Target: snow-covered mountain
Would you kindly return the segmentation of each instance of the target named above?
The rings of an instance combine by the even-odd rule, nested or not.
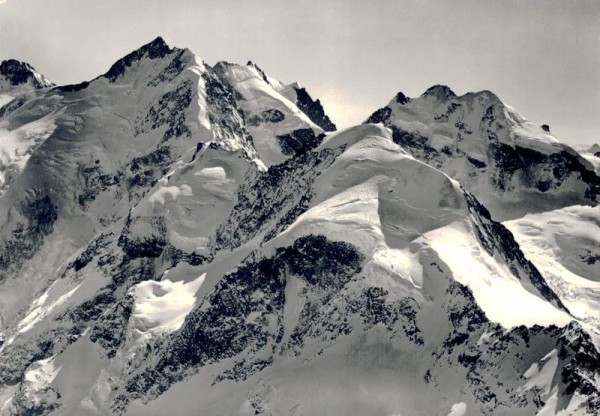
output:
[[[447,86],[435,85],[418,98],[409,98],[400,92],[385,106],[369,116],[368,123],[382,123],[393,131],[394,140],[414,156],[443,171],[475,194],[498,219],[512,219],[520,217],[527,213],[545,211],[576,204],[597,205],[600,200],[600,178],[591,163],[570,147],[557,141],[550,133],[550,127],[546,125],[537,126],[526,119],[488,90],[457,96]]]
[[[596,242],[594,231],[581,226],[569,237],[563,229],[593,219],[598,208],[580,207],[574,211],[579,219],[545,230],[543,237],[529,243],[525,217],[501,225],[482,202],[491,199],[473,182],[454,174],[397,137],[400,130],[390,116],[337,132],[320,104],[296,83],[286,85],[266,75],[256,64],[205,63],[187,49],[171,48],[160,37],[116,62],[104,75],[83,84],[42,89],[0,108],[0,145],[10,142],[14,131],[43,131],[20,164],[14,163],[2,184],[0,228],[0,414],[106,415],[111,414],[201,414],[530,415],[586,415],[600,410],[598,327],[594,317],[594,265],[580,266],[584,240],[591,260]],[[550,275],[540,253],[544,241],[561,248],[554,259],[576,276]],[[549,193],[557,201],[567,192],[564,183],[574,180],[571,173]],[[565,146],[544,141],[539,147],[560,148],[580,164],[580,155]],[[573,212],[565,208],[559,213],[535,211],[532,215],[566,218]],[[503,173],[499,164],[479,173],[484,180]],[[465,106],[464,119],[476,119],[478,108]],[[594,205],[577,189],[568,198]],[[531,190],[512,178],[506,192],[516,196],[516,185]],[[480,157],[473,147],[463,147],[466,157]],[[509,205],[497,204],[492,207],[507,214]],[[425,121],[427,108],[420,108],[418,118]]]

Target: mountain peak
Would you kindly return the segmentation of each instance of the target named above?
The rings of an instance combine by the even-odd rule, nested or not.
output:
[[[33,68],[30,64],[13,59],[9,59],[0,63],[0,79],[3,78],[7,81],[8,85],[13,87],[28,84],[37,89],[53,86],[54,84]]]
[[[155,39],[120,59],[114,64],[104,76],[112,82],[114,82],[123,74],[127,67],[130,67],[135,62],[145,57],[151,59],[158,59],[163,58],[174,50],[168,46],[162,37],[158,35]]]
[[[306,90],[298,84],[298,87],[294,87],[297,97],[296,103],[299,109],[305,113],[311,120],[325,131],[329,132],[337,130],[335,125],[326,114],[319,99],[318,98],[315,102]]]
[[[395,101],[400,104],[403,105],[409,103],[411,100],[412,99],[408,97],[402,92],[398,92],[395,97]]]
[[[433,96],[439,99],[447,99],[456,97],[456,95],[448,86],[444,85],[434,85],[425,91],[421,96]]]
[[[262,78],[266,83],[270,84],[269,80],[265,72],[256,64],[252,61],[248,61],[247,64],[247,66],[253,68],[260,74]]]
[[[143,50],[148,53],[149,57],[151,58],[164,56],[172,50],[161,36],[157,36],[156,38],[149,43],[141,47],[140,50]]]

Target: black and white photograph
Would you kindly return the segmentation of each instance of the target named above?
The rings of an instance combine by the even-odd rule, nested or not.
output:
[[[600,416],[600,0],[0,0],[0,416]]]

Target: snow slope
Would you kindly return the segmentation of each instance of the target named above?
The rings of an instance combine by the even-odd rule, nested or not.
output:
[[[524,252],[544,276],[548,283],[575,316],[591,325],[600,333],[600,319],[598,315],[600,295],[600,207],[573,206],[558,210],[527,215],[522,218],[503,223],[511,231]]]
[[[311,121],[308,116],[297,107],[295,102],[282,95],[271,83],[278,87],[282,84],[274,80],[269,80],[257,66],[251,63],[244,66],[223,62],[219,62],[215,68],[218,72],[235,90],[240,95],[239,104],[248,123],[248,128],[261,159],[267,166],[281,163],[290,155],[282,144],[282,137],[297,131],[307,131],[309,135],[315,136],[320,134],[324,131]]]

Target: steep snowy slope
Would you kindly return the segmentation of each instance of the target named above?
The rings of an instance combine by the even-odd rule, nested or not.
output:
[[[548,283],[574,315],[600,329],[600,317],[598,312],[600,308],[600,207],[572,206],[563,209],[536,214],[529,214],[522,218],[503,223],[512,233],[526,255],[540,271]]]
[[[430,88],[419,98],[409,98],[400,93],[385,107],[378,110],[368,119],[368,123],[382,123],[393,130],[395,142],[400,144],[414,156],[440,169],[458,181],[470,191],[499,219],[511,219],[520,217],[527,213],[534,213],[576,204],[597,205],[600,200],[600,179],[592,164],[571,148],[557,141],[551,134],[549,126],[537,126],[527,120],[488,91],[457,96],[447,87],[438,85]]]
[[[324,131],[311,120],[308,115],[297,107],[295,100],[284,97],[278,90],[284,88],[280,82],[269,78],[253,62],[245,66],[223,62],[219,62],[215,68],[220,77],[225,80],[237,93],[239,107],[242,110],[255,146],[263,162],[268,166],[281,163],[291,155],[304,150],[306,146],[316,142],[316,137]]]
[[[194,414],[201,408],[209,414],[359,413],[364,414],[449,414],[454,409],[465,409],[464,415],[529,415],[557,409],[584,415],[598,409],[597,350],[588,335],[572,319],[502,225],[491,220],[485,208],[446,175],[411,157],[392,141],[391,132],[369,124],[331,135],[318,147],[263,172],[239,158],[239,151],[210,147],[168,177],[162,185],[144,196],[120,229],[118,224],[71,258],[54,283],[9,334],[1,353],[4,413],[36,412],[62,414],[166,414],[177,404],[177,414]],[[210,217],[199,227],[185,213],[192,204],[198,208],[192,218]],[[459,245],[462,263],[455,256]]]

